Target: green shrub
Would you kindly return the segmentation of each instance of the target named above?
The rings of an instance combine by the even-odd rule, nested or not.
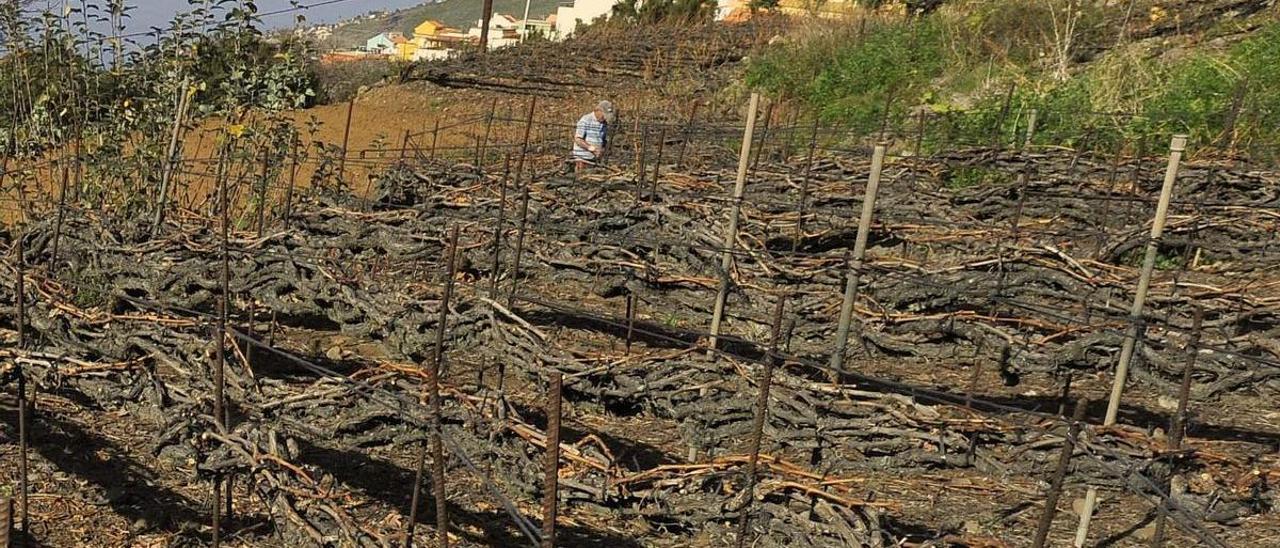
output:
[[[886,104],[892,109],[904,110],[917,104],[924,96],[932,80],[941,74],[946,65],[943,53],[943,29],[931,19],[911,24],[874,24],[859,38],[860,30],[845,28],[822,31],[806,40],[767,53],[752,63],[747,74],[747,85],[777,94],[799,98],[813,107],[823,119],[841,121],[855,128],[875,129],[886,114]]]

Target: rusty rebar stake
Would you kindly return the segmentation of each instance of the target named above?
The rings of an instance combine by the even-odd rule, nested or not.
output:
[[[676,162],[676,170],[680,172],[683,168],[683,164],[688,144],[691,138],[694,127],[696,115],[698,111],[699,102],[694,100],[691,105],[688,119],[684,129],[681,141],[681,145]]]
[[[517,236],[517,242],[515,256],[513,260],[513,265],[511,285],[511,289],[508,299],[508,309],[514,305],[519,286],[520,268],[527,227],[530,196],[529,184],[525,184],[522,190],[521,207],[521,219]]]
[[[1044,509],[1041,515],[1033,542],[1033,548],[1043,548],[1054,518],[1057,512],[1057,503],[1060,497],[1064,481],[1083,423],[1082,423],[1088,404],[1087,398],[1081,398],[1076,405],[1051,483],[1044,502]]]
[[[16,291],[17,325],[17,345],[19,349],[25,348],[26,332],[26,309],[25,286],[25,249],[24,234],[20,231],[17,236],[15,245],[16,249],[15,264],[16,277],[15,284]]]
[[[284,211],[282,217],[283,221],[287,224],[290,219],[292,212],[293,196],[299,167],[301,139],[295,135],[294,141],[292,147],[290,174],[289,182],[286,191]]]
[[[265,229],[265,214],[267,205],[266,200],[268,184],[269,166],[270,156],[268,152],[264,151],[261,165],[259,185],[257,195],[257,237],[262,239]]]
[[[58,207],[55,220],[55,227],[51,255],[48,264],[48,273],[50,277],[55,276],[60,247],[60,241],[63,228],[65,211],[67,188],[69,180],[69,171],[64,159],[61,163],[62,176],[59,190]]]
[[[795,230],[792,241],[791,252],[795,253],[804,234],[804,224],[812,169],[816,154],[819,125],[819,119],[815,116],[809,143],[808,155],[802,179],[799,200],[799,207]]]
[[[661,172],[662,161],[664,152],[667,133],[666,127],[664,125],[660,131],[653,172],[651,188],[651,193],[649,199],[650,203],[656,202],[657,198],[658,185]]]
[[[510,176],[511,158],[509,153],[505,155],[503,176],[499,181],[500,192],[497,216],[494,232],[493,255],[490,285],[490,298],[496,300],[497,298],[501,264],[501,250],[505,224],[505,218],[507,195],[507,182]]]
[[[635,190],[636,194],[635,198],[637,202],[642,198],[642,192],[644,179],[647,172],[647,154],[648,126],[643,126],[640,131],[640,138],[638,144],[637,162],[635,180]]]
[[[443,366],[444,354],[443,349],[449,311],[457,268],[457,257],[459,230],[456,225],[450,229],[446,268],[440,313],[436,330],[436,338],[428,371],[428,394],[431,417],[429,443],[423,445],[419,454],[417,471],[412,492],[410,514],[405,532],[404,545],[408,548],[412,546],[413,534],[416,524],[427,445],[431,453],[433,491],[436,504],[436,519],[438,547],[448,548],[448,519],[444,472],[444,462],[442,437],[441,404],[439,390],[439,380],[446,370]]]
[[[772,381],[773,372],[779,361],[777,352],[780,339],[782,318],[786,302],[786,295],[780,295],[774,311],[768,355],[759,382],[759,390],[753,420],[752,435],[749,448],[749,458],[746,470],[746,485],[744,493],[745,499],[740,518],[740,529],[737,541],[738,548],[746,547],[746,539],[749,529],[751,511],[754,505],[755,487],[757,480],[758,464],[763,438],[763,430],[768,412],[769,395]]]
[[[486,120],[485,130],[481,144],[480,157],[478,167],[483,165],[487,159],[488,153],[488,146],[493,123],[495,116],[497,98],[492,98]]]
[[[29,441],[28,420],[28,407],[26,389],[26,378],[25,371],[19,370],[18,375],[18,397],[20,454],[19,487],[19,503],[21,515],[22,545],[27,546],[31,537],[28,500],[29,491],[28,464]]]
[[[542,542],[542,548],[554,548],[556,539],[556,525],[558,501],[558,482],[559,470],[562,393],[562,375],[558,370],[551,374],[546,410],[548,423],[546,445],[545,478],[544,492]]]
[[[341,188],[345,174],[345,170],[349,146],[349,142],[355,102],[355,98],[352,98],[348,103],[342,147],[337,176],[337,182],[338,188]]]
[[[1203,308],[1197,304],[1194,309],[1192,330],[1191,337],[1186,348],[1187,356],[1183,371],[1179,392],[1178,408],[1173,417],[1168,437],[1168,451],[1178,451],[1181,447],[1185,432],[1192,375],[1197,359],[1202,332],[1203,316]],[[1151,544],[1153,548],[1164,547],[1166,521],[1168,509],[1163,499],[1157,506],[1157,512]],[[1166,488],[1169,482],[1165,480]]]
[[[225,359],[226,321],[228,313],[229,287],[229,222],[226,169],[226,157],[229,153],[230,144],[226,144],[220,154],[217,172],[217,194],[220,223],[219,249],[220,253],[220,294],[218,302],[218,316],[214,333],[215,364],[213,375],[214,393],[213,414],[216,428],[222,432],[226,432],[226,415],[224,403],[225,379]],[[220,546],[221,530],[222,476],[216,473],[213,479],[212,516],[212,543],[215,548]]]
[[[440,130],[440,121],[438,115],[435,120],[432,132],[432,139],[429,154],[429,159],[434,161],[436,159],[438,139]]]
[[[625,314],[627,325],[625,344],[625,355],[629,356],[630,354],[633,341],[633,336],[635,317],[636,312],[635,307],[636,299],[634,293],[628,292],[626,300],[626,307]]]

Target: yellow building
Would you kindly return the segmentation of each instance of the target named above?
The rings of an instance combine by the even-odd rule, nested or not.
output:
[[[413,59],[415,54],[419,48],[419,44],[412,41],[408,41],[396,44],[396,56],[398,59],[408,61]]]
[[[441,21],[427,19],[414,28],[413,31],[415,39],[426,37],[434,36],[447,28]]]
[[[866,9],[851,0],[780,0],[778,10],[779,12],[791,15],[836,18],[854,15],[860,12],[867,13]]]

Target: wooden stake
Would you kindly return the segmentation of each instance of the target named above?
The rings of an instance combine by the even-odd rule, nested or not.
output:
[[[1130,311],[1130,325],[1125,339],[1117,368],[1104,424],[1108,426],[1115,423],[1130,363],[1136,346],[1137,334],[1142,317],[1142,313],[1159,249],[1160,241],[1164,231],[1169,207],[1182,156],[1186,146],[1186,136],[1178,135],[1173,137],[1171,144],[1171,152],[1149,239],[1139,282],[1134,301]]]
[[[1129,323],[1115,375],[1103,426],[1111,426],[1116,422],[1130,363],[1134,354],[1144,306],[1167,217],[1168,210],[1182,155],[1185,150],[1187,137],[1183,135],[1176,135],[1172,138],[1170,156],[1155,215],[1133,304],[1130,310]],[[1082,547],[1087,539],[1090,522],[1097,498],[1097,487],[1090,487],[1087,493],[1075,541],[1076,547]]]
[[[726,232],[721,263],[721,285],[715,303],[710,331],[711,335],[709,343],[713,351],[716,347],[731,277],[731,270],[733,263],[732,251],[736,244],[741,205],[750,159],[758,108],[760,97],[758,93],[753,93],[750,100],[747,121],[743,136],[738,168],[733,195],[733,202],[728,226]]]
[[[185,78],[180,90],[181,94],[174,120],[169,144],[167,150],[164,169],[162,173],[159,194],[156,201],[152,227],[152,235],[157,234],[163,224],[165,210],[167,206],[169,187],[172,177],[182,129],[190,104],[190,99],[193,90],[189,88],[188,80]]]
[[[854,305],[857,297],[859,283],[875,205],[886,149],[885,145],[877,145],[874,149],[868,182],[864,195],[860,220],[853,253],[853,263],[847,275],[844,296],[839,316],[835,350],[832,355],[830,365],[834,371],[843,371],[848,338]]]

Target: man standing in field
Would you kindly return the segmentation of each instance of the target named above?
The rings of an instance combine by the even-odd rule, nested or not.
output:
[[[594,111],[583,115],[576,124],[572,154],[575,164],[575,172],[580,172],[588,167],[599,163],[603,155],[607,142],[609,124],[613,123],[616,118],[614,106],[610,101],[605,100],[599,102]]]

